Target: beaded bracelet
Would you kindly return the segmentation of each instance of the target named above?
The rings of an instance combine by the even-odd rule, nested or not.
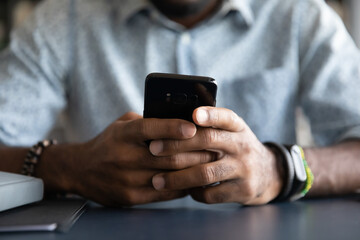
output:
[[[41,155],[45,149],[46,148],[52,145],[57,144],[57,140],[43,140],[45,141],[41,141],[36,144],[31,148],[30,148],[24,161],[24,163],[23,168],[21,173],[24,175],[30,176],[34,176],[35,172],[35,166],[39,163]]]

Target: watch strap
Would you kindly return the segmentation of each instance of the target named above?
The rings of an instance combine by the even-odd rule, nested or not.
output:
[[[314,177],[306,161],[304,151],[300,146],[296,145],[284,145],[273,142],[265,142],[264,145],[274,150],[276,154],[279,161],[281,161],[285,170],[285,174],[283,188],[280,193],[278,197],[273,200],[276,201],[285,201],[287,200],[294,201],[305,196],[310,189],[314,181]]]
[[[264,145],[274,150],[277,154],[278,158],[281,162],[284,168],[285,172],[284,182],[283,187],[280,193],[277,198],[276,198],[272,201],[282,201],[287,200],[288,197],[292,189],[293,182],[294,178],[294,165],[291,156],[289,152],[285,147],[286,146],[273,142],[265,142]]]

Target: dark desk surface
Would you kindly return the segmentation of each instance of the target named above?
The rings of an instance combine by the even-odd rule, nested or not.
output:
[[[182,206],[178,203],[170,203],[160,208],[143,206],[142,208],[130,209],[111,209],[93,205],[82,215],[78,221],[68,233],[22,233],[0,234],[0,240],[11,239],[17,240],[22,239],[30,240],[55,239],[120,239],[129,239],[133,240],[140,239],[177,239],[186,240],[195,239],[218,240],[235,239],[248,240],[252,239],[261,240],[312,240],[329,240],[360,239],[360,195],[349,198],[335,199],[320,199],[308,200],[291,203],[281,203],[255,207],[242,207],[235,204],[211,206],[193,203]]]

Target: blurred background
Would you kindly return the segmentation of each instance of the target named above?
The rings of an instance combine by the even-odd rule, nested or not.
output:
[[[17,26],[23,22],[29,15],[37,4],[43,0],[0,0],[0,50],[4,48],[8,43],[10,39],[9,34],[12,28]],[[347,26],[350,33],[353,37],[359,47],[360,47],[360,0],[326,0],[327,3],[332,6],[335,10],[342,18]]]

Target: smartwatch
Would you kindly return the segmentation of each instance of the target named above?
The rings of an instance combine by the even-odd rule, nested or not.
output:
[[[284,180],[284,184],[283,188],[278,197],[272,201],[294,201],[304,197],[311,187],[314,178],[312,173],[306,162],[305,158],[304,153],[301,147],[297,145],[286,145],[280,144],[273,142],[266,142],[263,144],[275,150],[278,154],[278,159],[284,167],[285,173]]]
[[[299,199],[303,197],[303,193],[302,193],[305,187],[307,180],[307,176],[305,167],[303,154],[301,148],[297,145],[292,145],[288,146],[285,146],[289,152],[291,156],[293,162],[294,170],[294,177],[291,190],[288,196],[289,201],[294,201]]]

